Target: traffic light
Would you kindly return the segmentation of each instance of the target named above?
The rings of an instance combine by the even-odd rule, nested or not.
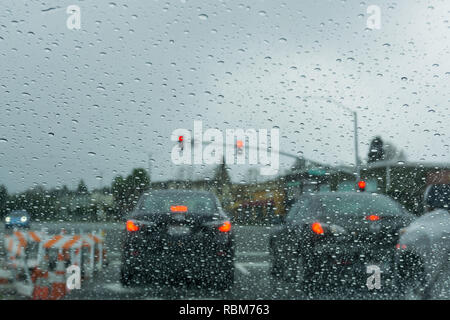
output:
[[[362,180],[360,181],[359,181],[357,185],[358,185],[358,190],[362,192],[365,191],[366,186],[366,182]]]
[[[178,139],[178,143],[181,151],[182,149],[183,151],[184,146],[183,141],[184,141],[184,137],[183,136],[179,136]]]
[[[244,144],[242,140],[237,140],[236,143],[237,153],[240,154],[244,151],[243,150]]]

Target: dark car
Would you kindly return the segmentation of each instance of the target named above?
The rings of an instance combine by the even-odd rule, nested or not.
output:
[[[29,213],[25,210],[14,210],[6,214],[4,219],[5,221],[5,227],[6,229],[21,228],[28,229],[30,226],[30,217]]]
[[[211,284],[220,289],[230,288],[234,282],[234,241],[233,230],[230,220],[222,209],[218,200],[212,193],[203,191],[175,190],[153,190],[141,197],[135,209],[128,218],[125,230],[121,274],[121,281],[124,286],[136,283],[138,279],[146,280],[183,277]]]
[[[415,218],[395,201],[386,196],[361,192],[330,192],[301,196],[288,213],[284,222],[273,230],[270,237],[270,251],[273,259],[272,272],[275,276],[280,276],[288,280],[294,280],[306,291],[327,282],[342,281],[346,276],[352,279],[367,278],[366,267],[372,264],[379,266],[381,270],[393,268],[394,252],[399,236],[399,230],[410,223]]]
[[[423,202],[425,213],[407,227],[403,229],[397,246],[396,263],[396,284],[400,292],[408,296],[414,296],[417,298],[427,299],[433,297],[433,291],[439,288],[439,282],[445,283],[449,277],[448,264],[450,253],[450,184],[432,184],[427,187],[424,193]]]

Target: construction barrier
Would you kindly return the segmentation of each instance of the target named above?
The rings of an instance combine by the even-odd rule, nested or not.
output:
[[[6,251],[6,268],[0,270],[0,284],[4,283],[13,285],[17,293],[35,300],[58,300],[63,298],[69,290],[66,285],[66,270],[69,265],[79,265],[83,281],[93,278],[98,271],[102,270],[106,262],[105,237],[104,231],[84,233],[73,233],[69,236],[64,229],[58,234],[49,235],[46,230],[38,231],[22,231],[14,230],[11,235],[5,235],[4,244]]]

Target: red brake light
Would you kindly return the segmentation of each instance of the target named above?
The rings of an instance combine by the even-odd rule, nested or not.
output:
[[[366,182],[364,181],[359,181],[358,183],[358,187],[360,190],[364,190],[366,186]]]
[[[319,234],[324,234],[324,231],[322,225],[318,222],[314,222],[316,223],[313,223],[311,227],[314,233]]]
[[[381,220],[379,219],[381,218],[377,215],[368,215],[370,216],[366,216],[366,220],[375,221]]]
[[[227,232],[231,230],[231,223],[228,221],[224,222],[219,228],[218,227],[219,231],[223,232]]]
[[[126,224],[126,227],[128,231],[133,232],[138,231],[139,229],[139,228],[133,221],[129,220],[128,220]]]
[[[186,212],[188,211],[188,207],[183,205],[178,205],[174,206],[171,206],[170,209],[171,212]]]

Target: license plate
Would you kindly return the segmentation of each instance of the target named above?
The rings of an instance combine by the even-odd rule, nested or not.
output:
[[[182,226],[169,226],[168,230],[168,234],[172,236],[176,236],[187,235],[191,233],[191,229],[190,227]]]

